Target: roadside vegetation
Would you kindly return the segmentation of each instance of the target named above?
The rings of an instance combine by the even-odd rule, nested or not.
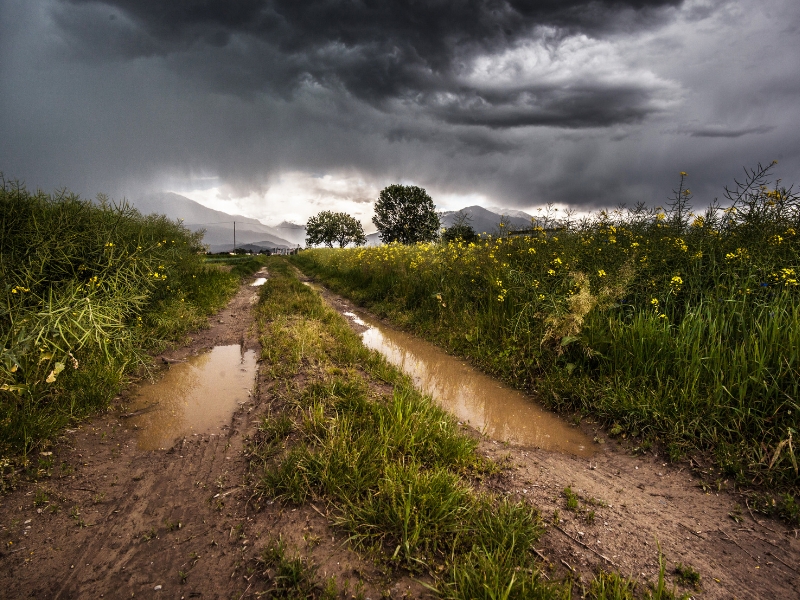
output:
[[[204,264],[202,237],[159,215],[144,216],[125,203],[116,204],[101,196],[95,203],[64,191],[52,194],[30,192],[18,183],[1,180],[0,185],[0,335],[0,472],[11,470],[16,462],[24,463],[33,450],[46,448],[60,429],[107,406],[131,372],[148,364],[148,355],[203,325],[208,314],[222,307],[238,287],[241,270],[253,272],[258,266],[235,267],[232,273]]]
[[[549,582],[535,559],[534,546],[544,529],[538,510],[524,502],[486,492],[480,482],[499,468],[476,453],[477,442],[460,430],[453,417],[415,390],[409,378],[387,363],[379,353],[367,349],[343,317],[325,305],[318,293],[300,282],[286,260],[272,257],[268,265],[270,277],[262,289],[258,312],[263,366],[267,371],[273,401],[248,449],[253,503],[280,501],[296,506],[312,501],[327,505],[330,523],[344,534],[354,547],[391,573],[409,573],[441,597],[457,599],[563,599],[582,594],[589,598],[675,597],[662,579],[648,588],[617,575],[601,573],[584,587],[571,581]],[[279,539],[265,549],[261,562],[274,573],[276,597],[334,598],[331,581],[315,581],[317,575],[311,559],[291,553]]]
[[[305,251],[293,258],[294,263],[335,290],[404,327],[471,359],[485,370],[536,394],[543,403],[559,411],[595,416],[605,423],[611,436],[632,437],[641,451],[658,441],[674,461],[688,455],[711,455],[725,478],[740,484],[763,484],[786,494],[758,504],[800,523],[795,497],[799,485],[797,446],[800,409],[800,324],[800,198],[791,190],[769,182],[770,165],[747,172],[747,178],[726,192],[727,207],[714,203],[701,213],[692,208],[685,172],[667,207],[616,209],[579,221],[544,213],[523,236],[506,231],[468,243],[456,238],[447,243],[393,244],[373,248]]]

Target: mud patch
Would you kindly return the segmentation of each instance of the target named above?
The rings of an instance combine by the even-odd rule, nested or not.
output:
[[[584,457],[591,457],[597,451],[590,439],[576,428],[568,425],[555,415],[546,411],[525,395],[476,370],[457,358],[419,338],[391,328],[365,314],[358,315],[350,311],[342,313],[355,323],[365,328],[361,334],[364,345],[384,355],[388,361],[413,378],[416,387],[433,398],[437,403],[463,421],[494,439],[523,447],[539,448]]]
[[[171,365],[161,378],[154,382],[141,385],[130,408],[128,425],[137,429],[137,445],[140,449],[151,450],[169,448],[174,441],[182,436],[209,432],[228,424],[236,408],[248,400],[255,376],[256,354],[253,350],[245,351],[238,345],[215,346],[211,351],[190,357],[184,362]]]

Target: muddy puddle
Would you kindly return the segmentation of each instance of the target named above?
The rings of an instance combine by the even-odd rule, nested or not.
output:
[[[414,336],[393,329],[363,314],[344,313],[348,318],[367,328],[362,334],[363,343],[384,355],[388,361],[410,376],[417,387],[462,421],[483,432],[491,438],[524,447],[534,447],[586,457],[594,454],[593,442],[577,429],[539,406],[529,397],[472,368],[456,357],[449,355],[439,348]]]
[[[265,284],[267,280],[267,278],[263,277],[259,277],[253,281],[250,285],[253,286],[261,286]]]
[[[210,351],[189,358],[184,362],[170,365],[157,381],[140,385],[127,414],[134,415],[126,419],[129,426],[137,428],[138,448],[149,450],[169,448],[175,440],[183,436],[214,431],[229,423],[231,417],[238,406],[248,400],[256,372],[256,352],[251,350],[243,352],[239,345],[217,346]]]

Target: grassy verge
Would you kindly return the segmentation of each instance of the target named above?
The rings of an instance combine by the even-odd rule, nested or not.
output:
[[[149,351],[157,350],[205,324],[207,315],[222,307],[238,287],[239,276],[204,264],[200,235],[189,232],[179,224],[157,215],[143,216],[126,204],[112,204],[102,197],[93,203],[63,191],[54,195],[28,192],[23,186],[3,181],[0,187],[0,335],[0,472],[10,470],[37,448],[46,447],[61,428],[106,406],[132,370],[147,364]]]
[[[459,431],[454,419],[413,388],[409,379],[391,366],[377,353],[366,349],[342,316],[326,306],[317,293],[297,280],[286,260],[275,258],[269,264],[271,277],[263,288],[258,310],[263,363],[272,381],[273,403],[250,446],[251,480],[255,497],[300,504],[313,500],[328,503],[334,526],[344,532],[355,548],[393,569],[400,569],[425,579],[442,598],[571,598],[571,582],[553,583],[543,579],[531,548],[543,531],[539,513],[529,505],[481,491],[480,479],[498,467],[476,454],[476,442]],[[591,598],[633,598],[633,583],[618,577],[600,576],[586,591]],[[267,550],[263,561],[276,569],[286,552]],[[321,583],[310,592],[306,581],[294,584],[307,591],[306,597],[324,597]],[[305,563],[297,557],[283,568],[294,574]]]
[[[217,265],[222,266],[231,266],[230,272],[241,277],[253,274],[266,264],[266,255],[213,255],[205,257],[204,262],[206,265],[213,266]]]
[[[769,489],[796,492],[800,480],[795,449],[800,421],[800,375],[798,364],[800,301],[800,202],[790,190],[768,187],[768,168],[759,168],[729,194],[733,207],[710,206],[704,213],[693,213],[683,182],[669,208],[618,210],[581,222],[537,220],[528,234],[485,237],[475,244],[458,243],[308,251],[293,258],[295,264],[345,295],[405,327],[475,361],[479,366],[519,387],[537,392],[542,402],[558,410],[594,415],[606,423],[611,434],[638,439],[642,450],[659,440],[673,459],[695,453],[710,453],[725,477],[742,484],[767,484]],[[782,496],[788,512],[795,505],[791,495]]]

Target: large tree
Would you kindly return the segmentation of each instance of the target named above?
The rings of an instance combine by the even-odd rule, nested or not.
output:
[[[378,229],[382,242],[388,243],[397,241],[406,244],[436,240],[439,233],[440,221],[431,198],[424,189],[416,186],[406,186],[395,184],[387,187],[382,190],[375,205],[375,215],[372,220]]]
[[[306,227],[307,235],[305,243],[309,246],[323,244],[332,248],[335,241],[341,249],[351,243],[360,246],[366,244],[366,237],[360,222],[348,214],[341,212],[323,211],[308,219]]]

